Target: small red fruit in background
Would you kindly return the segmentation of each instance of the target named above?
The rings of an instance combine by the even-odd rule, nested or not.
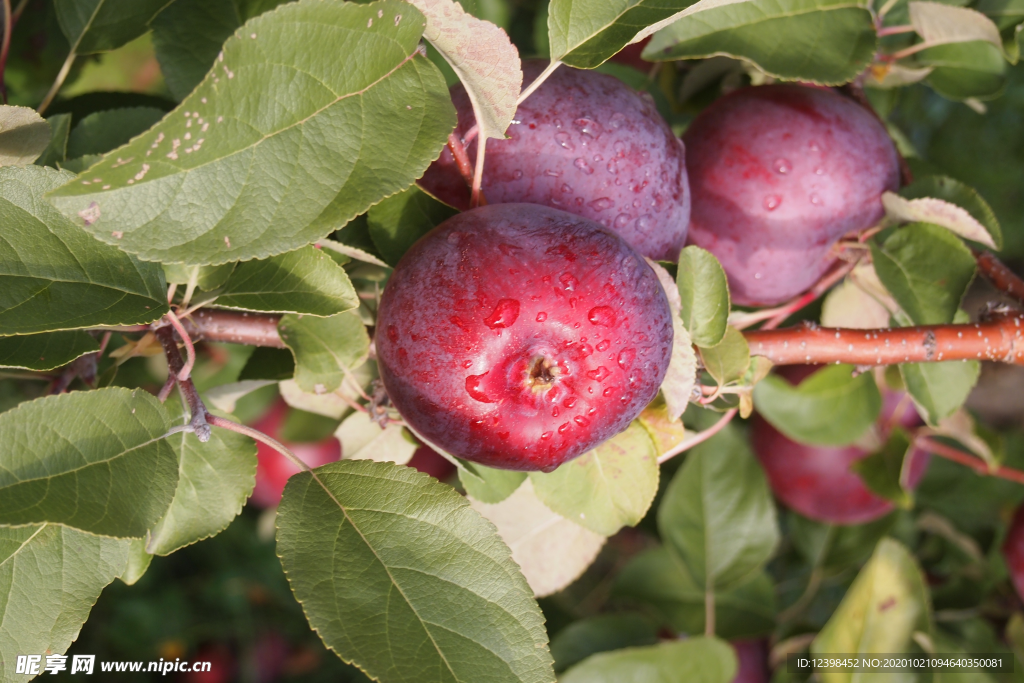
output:
[[[655,259],[676,261],[685,240],[690,213],[690,201],[684,147],[651,103],[614,77],[587,70],[578,70],[562,65],[519,107],[505,140],[490,139],[487,144],[482,188],[488,204],[529,202],[561,209],[593,220],[617,232],[642,254]],[[444,202],[463,210],[469,207],[470,191],[447,147],[419,181],[421,187]],[[464,87],[457,84],[451,91],[459,122],[455,135],[462,138],[476,122]],[[523,64],[524,87],[540,74],[547,63],[534,61]],[[476,141],[466,147],[470,159],[475,159]]]
[[[278,399],[264,416],[252,425],[253,428],[283,443],[301,460],[312,468],[339,460],[341,456],[340,442],[332,436],[314,443],[306,443],[286,442],[281,440],[281,431],[290,407],[281,399]],[[254,505],[263,508],[275,507],[279,504],[287,479],[300,471],[298,467],[271,447],[258,442],[257,458],[258,462],[255,487],[250,500]]]
[[[832,447],[801,444],[790,439],[778,431],[759,415],[755,414],[752,420],[751,438],[754,451],[764,469],[773,492],[785,506],[812,520],[843,525],[862,524],[882,517],[894,509],[893,504],[869,490],[859,475],[851,469],[851,465],[872,453],[855,445]],[[889,435],[894,423],[908,429],[923,424],[909,398],[902,392],[883,392],[883,406],[877,425],[878,436],[883,442]],[[910,455],[909,486],[916,486],[926,471],[930,455],[916,448]],[[819,368],[815,366],[787,366],[779,369],[779,374],[791,382],[798,383]]]
[[[742,305],[777,305],[800,294],[814,284],[836,260],[831,248],[842,235],[874,226],[884,215],[881,193],[899,188],[898,154],[885,128],[871,112],[832,90],[794,85],[770,85],[740,89],[715,101],[698,115],[684,135],[693,202],[689,241],[715,254],[727,273],[733,302]]]
[[[1002,546],[1002,552],[1013,584],[1019,596],[1024,600],[1024,505],[1020,505],[1016,510]]]
[[[551,470],[623,430],[656,395],[668,367],[673,341],[671,311],[657,276],[641,256],[616,234],[578,216],[534,204],[495,204],[465,212],[448,219],[415,244],[397,265],[383,294],[379,310],[376,344],[380,374],[395,408],[415,430],[447,452],[488,466],[522,470]]]
[[[737,674],[731,683],[768,683],[769,678],[767,665],[768,655],[766,643],[760,640],[741,640],[730,642],[737,655],[738,663]]]

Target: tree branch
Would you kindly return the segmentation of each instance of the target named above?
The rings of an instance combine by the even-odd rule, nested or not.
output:
[[[979,270],[996,288],[1024,305],[1024,281],[990,252],[975,250],[974,252]]]
[[[200,442],[207,442],[211,436],[210,427],[207,420],[207,409],[191,379],[180,380],[185,363],[177,346],[172,327],[166,326],[155,330],[155,334],[163,347],[169,368],[169,384],[174,377],[180,391],[187,401],[191,414],[190,425]]]
[[[281,315],[236,312],[217,309],[202,309],[183,319],[182,324],[190,336],[196,339],[234,343],[247,345],[280,348],[286,348],[277,329],[277,325],[280,320]]]
[[[991,476],[1008,480],[1024,485],[1024,472],[1011,468],[1003,466],[992,468],[983,460],[975,456],[933,439],[919,436],[915,441],[915,446],[932,454],[940,456],[967,467],[973,470],[981,476]]]

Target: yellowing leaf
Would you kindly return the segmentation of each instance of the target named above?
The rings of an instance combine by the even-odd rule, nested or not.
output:
[[[944,227],[960,236],[980,243],[994,249],[998,248],[992,237],[982,224],[963,208],[941,199],[929,197],[908,200],[892,192],[884,192],[882,199],[887,215],[900,221],[913,222],[926,222]]]
[[[918,1],[908,3],[911,25],[929,46],[963,42],[980,41],[988,42],[1002,50],[1003,45],[998,28],[993,21],[980,12],[972,9],[935,2]]]

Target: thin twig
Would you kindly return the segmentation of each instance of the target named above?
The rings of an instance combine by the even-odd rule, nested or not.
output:
[[[998,289],[1005,294],[1024,305],[1024,280],[991,253],[986,251],[974,250],[979,271]]]
[[[705,591],[705,636],[714,638],[716,626],[715,601],[715,594],[712,586],[708,586]]]
[[[878,37],[883,37],[914,32],[915,28],[911,25],[899,25],[895,26],[878,28],[877,33]]]
[[[40,116],[42,116],[53,100],[62,86],[77,56],[76,49],[72,47],[54,82],[37,109]]]
[[[459,171],[466,183],[467,187],[472,188],[473,182],[473,168],[465,148],[465,144],[453,132],[448,139],[447,145],[455,161]]]
[[[530,85],[521,91],[516,103],[517,108],[521,104],[543,84],[547,79],[557,68],[562,63],[556,60],[552,60],[549,64]]]
[[[486,150],[486,139],[482,138],[477,142],[476,155],[476,161],[471,188],[470,208],[472,208],[486,205],[486,200],[481,190]]]
[[[5,105],[8,100],[4,74],[9,51],[10,44],[13,27],[13,19],[11,9],[10,0],[2,0],[3,20],[3,29],[2,42],[0,42],[0,94]]]
[[[943,443],[926,437],[918,437],[915,441],[915,445],[920,449],[947,459],[970,468],[980,475],[996,477],[1024,485],[1024,471],[1003,466],[991,467],[982,459]]]
[[[285,446],[271,437],[257,430],[215,415],[207,414],[206,419],[211,425],[244,435],[266,444],[280,453],[303,471],[310,471],[310,467]]]
[[[187,361],[177,375],[179,381],[187,380],[190,376],[191,371],[194,366],[196,357],[194,346],[187,332],[181,322],[173,311],[169,310],[165,316],[183,341],[186,349]]]
[[[16,24],[20,18],[22,14],[26,8],[30,0],[22,0],[14,10],[12,14],[12,26]]]
[[[182,395],[188,404],[191,415],[189,423],[200,442],[207,442],[210,437],[210,428],[207,418],[208,412],[191,378],[187,376],[186,380],[177,379],[176,383]],[[164,326],[155,330],[155,335],[163,347],[169,368],[169,378],[181,378],[184,363],[177,345],[172,328]]]
[[[734,408],[726,412],[722,416],[715,424],[708,428],[699,432],[692,438],[686,439],[676,446],[663,454],[658,459],[658,463],[661,464],[681,453],[711,438],[720,431],[734,418],[738,410]]]

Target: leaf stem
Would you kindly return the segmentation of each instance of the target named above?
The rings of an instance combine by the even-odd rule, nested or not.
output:
[[[676,446],[660,456],[657,461],[659,465],[665,462],[679,454],[709,439],[723,429],[736,415],[738,410],[734,408],[728,411],[712,426],[698,433],[690,439],[686,439]]]
[[[40,116],[42,116],[51,103],[62,86],[77,56],[75,46],[70,51],[57,76],[43,100],[37,109]]]
[[[521,104],[541,86],[546,80],[562,63],[557,60],[552,60],[549,64],[534,80],[531,84],[522,90],[516,102],[517,107]]]
[[[470,208],[487,205],[486,200],[481,190],[486,150],[486,138],[481,137],[477,144],[475,166],[471,188]]]
[[[285,446],[271,437],[255,429],[215,415],[207,414],[206,419],[210,425],[238,433],[252,438],[269,446],[280,453],[303,471],[310,471],[310,467]]]
[[[714,638],[716,625],[715,602],[715,595],[713,587],[708,586],[705,591],[705,636]]]
[[[186,348],[187,360],[177,375],[178,381],[184,381],[189,379],[191,371],[194,367],[196,356],[194,346],[187,332],[181,322],[171,309],[164,315],[181,338]]]
[[[473,182],[473,169],[465,147],[466,141],[461,140],[453,133],[449,135],[447,145],[456,163],[457,168],[465,181],[468,187],[472,188]]]
[[[822,579],[822,571],[820,567],[815,566],[810,575],[807,586],[803,592],[794,603],[777,615],[777,622],[784,623],[791,621],[801,614],[815,597],[820,587]]]
[[[911,25],[896,25],[898,26],[882,27],[877,30],[877,35],[880,37],[902,34],[914,32],[915,28]]]
[[[914,442],[916,447],[970,468],[980,475],[1000,478],[1020,484],[1024,484],[1024,471],[1002,466],[991,468],[986,462],[979,458],[941,442],[925,437],[918,437]]]

